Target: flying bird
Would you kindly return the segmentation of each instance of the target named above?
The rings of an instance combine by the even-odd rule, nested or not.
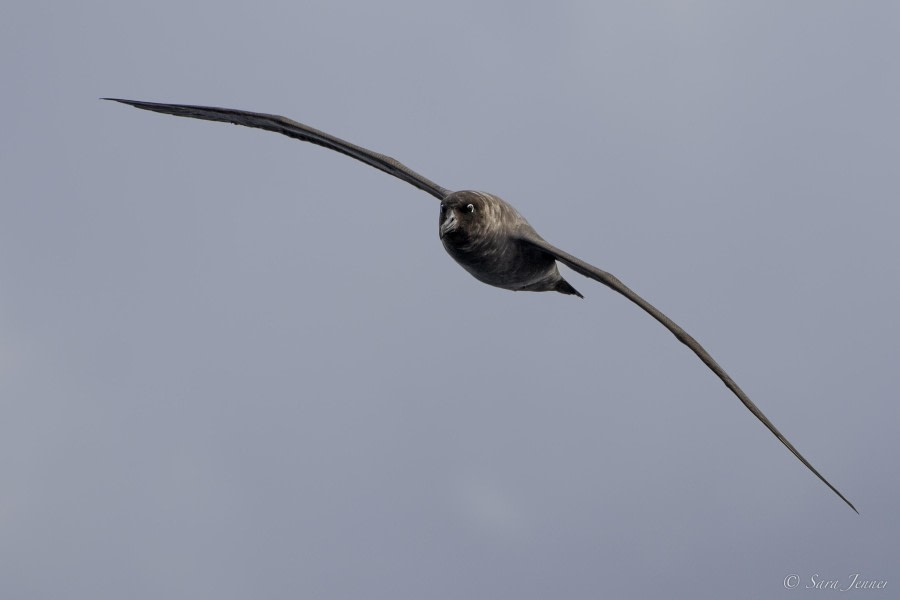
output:
[[[562,263],[581,275],[599,282],[631,300],[665,327],[695,354],[784,445],[797,458],[851,508],[858,513],[852,503],[817,471],[781,433],[702,346],[678,325],[612,275],[552,245],[542,238],[514,207],[496,195],[478,191],[451,191],[418,174],[391,157],[366,149],[282,116],[233,109],[104,98],[146,110],[185,117],[224,122],[276,132],[303,141],[313,143],[349,156],[398,178],[432,195],[440,201],[438,232],[443,246],[453,259],[478,280],[490,285],[514,291],[552,291],[584,298],[559,272],[557,262]]]

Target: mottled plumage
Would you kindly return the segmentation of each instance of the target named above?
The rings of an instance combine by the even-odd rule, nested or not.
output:
[[[558,273],[557,260],[583,276],[596,280],[628,298],[668,329],[700,358],[759,420],[812,472],[856,512],[855,507],[810,464],[779,431],[699,343],[671,320],[612,275],[557,248],[545,241],[511,205],[494,195],[475,191],[450,191],[421,176],[394,159],[358,146],[281,116],[222,108],[167,104],[117,99],[110,99],[143,109],[179,116],[226,122],[273,131],[343,153],[401,179],[439,199],[441,203],[439,218],[439,235],[446,252],[477,279],[490,285],[514,291],[552,291],[583,297]]]

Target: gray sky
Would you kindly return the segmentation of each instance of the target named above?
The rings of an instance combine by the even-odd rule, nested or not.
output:
[[[898,375],[900,84],[900,10],[894,2],[613,3],[379,2],[186,3],[11,3],[0,18],[0,65],[4,80],[0,176],[0,598],[598,598],[602,597],[795,598],[810,592],[783,587],[789,574],[848,583],[852,574],[889,583],[866,597],[892,597],[900,586]],[[566,272],[587,299],[503,291],[480,284],[445,255],[437,236],[437,201],[407,184],[333,152],[265,132],[153,114],[96,100],[101,96],[216,105],[279,113],[397,158],[447,188],[488,190],[512,202],[549,241],[617,275],[698,338],[797,447],[860,509],[858,517],[788,453],[689,351],[639,309],[600,285]]]

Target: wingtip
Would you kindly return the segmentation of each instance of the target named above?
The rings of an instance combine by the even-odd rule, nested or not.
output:
[[[802,460],[813,472],[816,475],[825,483],[828,488],[829,488],[844,502],[858,515],[860,514],[854,505],[848,499],[820,474],[813,468],[804,460]]]
[[[830,489],[836,493],[841,500],[842,500],[858,515],[860,514],[854,505],[840,492],[833,486],[823,478],[814,469],[814,473],[820,477],[826,484]]]

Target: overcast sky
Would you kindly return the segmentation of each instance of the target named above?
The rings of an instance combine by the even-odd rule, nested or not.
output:
[[[823,598],[835,592],[803,590],[814,581],[884,580],[888,587],[856,596],[893,598],[900,588],[898,507],[900,304],[898,159],[900,155],[900,10],[896,2],[396,2],[13,2],[0,14],[0,72],[3,78],[0,178],[0,597],[12,599],[305,598]],[[98,100],[102,96],[215,105],[279,113],[397,158],[446,188],[488,190],[513,203],[548,241],[615,274],[696,336],[808,459],[859,508],[858,517],[794,458],[685,347],[637,307],[595,282],[564,272],[586,298],[505,291],[480,284],[445,255],[437,236],[438,202],[419,190],[344,156],[271,133],[150,113]]]

